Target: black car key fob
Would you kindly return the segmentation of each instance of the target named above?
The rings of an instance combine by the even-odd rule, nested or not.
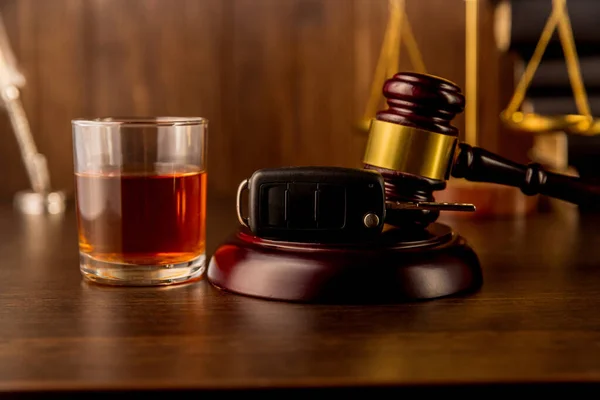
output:
[[[286,167],[280,168],[259,170],[241,184],[238,190],[237,208],[239,221],[245,225],[258,237],[284,241],[317,242],[348,242],[369,240],[379,235],[383,228],[385,216],[385,200],[384,181],[381,175],[374,171],[336,167]],[[242,217],[242,193],[248,189],[248,218]]]

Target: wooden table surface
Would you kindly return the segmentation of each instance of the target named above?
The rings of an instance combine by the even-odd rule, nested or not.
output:
[[[480,256],[484,271],[484,286],[478,293],[465,297],[396,305],[348,306],[290,304],[253,299],[217,291],[205,281],[166,288],[113,288],[84,283],[79,274],[76,229],[72,210],[61,217],[26,217],[17,215],[8,204],[0,207],[0,392],[170,389],[281,388],[307,387],[410,387],[414,385],[537,383],[551,382],[580,383],[600,381],[600,217],[580,217],[573,209],[559,214],[538,215],[524,220],[452,221],[456,230],[465,235]],[[209,253],[236,227],[231,199],[209,199]]]

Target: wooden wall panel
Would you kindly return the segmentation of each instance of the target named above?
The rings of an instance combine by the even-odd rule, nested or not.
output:
[[[227,116],[223,132],[214,133],[214,135],[229,135],[232,140],[229,150],[212,168],[221,169],[223,164],[228,164],[225,170],[227,174],[222,178],[227,186],[234,187],[252,171],[259,168],[278,166],[286,161],[281,149],[285,140],[293,135],[296,124],[293,99],[290,93],[294,83],[294,67],[292,55],[290,18],[294,5],[294,1],[264,0],[266,1],[238,0],[232,3],[228,49],[231,53],[228,63],[223,66],[226,73],[223,90],[226,96],[223,106]]]
[[[0,5],[16,54],[28,81],[23,91],[25,106],[40,150],[49,158],[52,180],[56,187],[72,190],[72,164],[70,119],[80,116],[127,115],[200,115],[210,119],[209,189],[225,194],[233,192],[238,182],[258,168],[285,165],[307,165],[311,164],[359,166],[367,138],[354,127],[362,116],[388,16],[388,0],[0,0]],[[429,72],[440,75],[464,85],[464,0],[407,0],[408,15]],[[0,167],[9,173],[0,175],[0,197],[9,199],[17,189],[27,188],[27,181],[7,119],[0,111],[0,130],[6,139],[0,150]],[[483,94],[480,120],[485,119],[486,142],[497,148],[497,100],[492,100],[500,84],[491,82]],[[499,58],[488,53],[480,66],[482,71],[494,70]],[[400,69],[412,69],[403,47],[400,56]],[[491,32],[482,29],[482,43],[490,44]],[[456,124],[462,129],[464,119],[461,115]]]
[[[89,91],[87,91],[85,49],[85,4],[79,0],[61,0],[63,7],[57,7],[54,1],[41,2],[30,0],[31,8],[35,7],[32,24],[36,29],[34,37],[37,43],[35,64],[30,64],[35,73],[35,85],[27,94],[28,104],[35,103],[35,124],[32,128],[37,134],[36,139],[42,153],[46,155],[53,185],[57,187],[64,187],[69,190],[73,182],[72,141],[70,120],[75,116],[89,112]]]
[[[294,153],[295,164],[316,164],[354,166],[360,161],[361,154],[356,154],[349,138],[353,135],[352,127],[356,119],[352,100],[354,81],[354,53],[353,44],[355,37],[352,24],[354,9],[352,2],[347,2],[346,7],[341,7],[337,1],[297,1],[293,24],[293,36],[295,52],[295,62],[294,85],[290,94],[295,98],[295,104],[297,124],[293,137],[288,140],[293,146],[288,145],[287,152]]]
[[[97,116],[133,115],[138,116],[160,115],[201,116],[209,119],[210,167],[221,163],[219,155],[227,153],[229,136],[223,134],[222,117],[221,84],[224,77],[222,68],[224,53],[229,50],[224,45],[224,11],[227,1],[215,0],[143,0],[120,1],[116,0],[86,0],[88,5],[89,33],[86,50],[90,68],[89,89],[91,104],[91,114]],[[227,170],[209,172],[209,183],[216,188],[221,188],[219,176],[229,174]]]
[[[228,121],[236,155],[228,159],[231,166],[228,182],[231,188],[255,169],[283,165],[358,165],[358,156],[350,141],[353,118],[353,57],[352,2],[346,2],[347,7],[339,7],[340,2],[298,0],[280,1],[234,1],[232,36],[233,66],[225,66],[231,79],[227,80],[224,92],[231,94],[225,108],[231,110],[233,118]]]

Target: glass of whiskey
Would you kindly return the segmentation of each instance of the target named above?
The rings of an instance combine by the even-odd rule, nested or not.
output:
[[[148,118],[116,118],[76,119],[72,120],[76,202],[81,274],[88,280],[103,284],[141,286],[165,285],[201,279],[205,271],[206,213],[206,194],[207,188],[206,159],[208,120],[197,117],[152,117]]]

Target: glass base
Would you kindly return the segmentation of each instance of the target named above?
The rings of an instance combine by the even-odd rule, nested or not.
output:
[[[187,262],[174,264],[156,265],[139,265],[115,263],[97,260],[86,254],[80,252],[80,269],[85,279],[101,284],[127,286],[155,286],[176,284],[201,279],[206,269],[206,256],[203,254]]]

